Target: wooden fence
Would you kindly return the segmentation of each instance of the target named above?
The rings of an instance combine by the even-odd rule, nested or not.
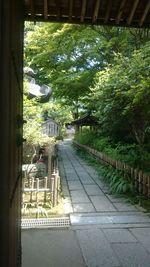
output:
[[[39,202],[47,203],[45,202],[49,201],[53,208],[54,207],[59,203],[60,187],[60,178],[58,168],[58,162],[57,153],[55,147],[48,149],[48,161],[47,159],[48,165],[48,173],[47,177],[43,177],[43,178],[39,177],[35,177],[36,170],[32,169],[34,170],[28,173],[25,169],[22,181],[23,204],[25,201],[25,194],[29,192],[29,201],[30,203],[35,202],[38,208]]]
[[[101,160],[103,162],[109,165],[110,165],[118,170],[119,170],[123,171],[124,177],[126,173],[127,174],[131,177],[133,184],[137,193],[141,194],[147,197],[148,198],[150,198],[150,174],[144,173],[143,171],[136,169],[133,168],[127,164],[122,162],[118,160],[113,159],[109,156],[102,152],[100,152],[94,149],[87,146],[74,141],[74,143],[77,147],[85,149],[87,152],[93,155],[97,158]]]

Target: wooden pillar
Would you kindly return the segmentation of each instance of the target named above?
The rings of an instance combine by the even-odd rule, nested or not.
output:
[[[0,204],[1,224],[0,233],[1,237],[0,264],[1,267],[10,267],[21,266],[21,187],[22,159],[22,147],[21,143],[22,135],[22,127],[21,123],[22,117],[22,59],[23,33],[23,14],[22,9],[23,1],[15,0],[14,1],[8,0],[0,1],[0,56],[1,62],[0,79],[1,83],[0,96],[1,105],[0,106],[0,114],[1,130],[0,147],[1,151],[0,156],[1,167],[0,192]]]

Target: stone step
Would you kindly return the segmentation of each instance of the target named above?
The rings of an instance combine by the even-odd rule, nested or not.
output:
[[[95,216],[90,214],[89,215],[85,214],[70,214],[70,219],[71,225],[92,225],[111,224],[141,224],[146,223],[150,224],[150,217],[145,214],[141,213],[142,212],[136,213],[129,213],[113,214],[98,215],[96,214]]]

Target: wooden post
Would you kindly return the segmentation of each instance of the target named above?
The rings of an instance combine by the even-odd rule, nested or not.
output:
[[[36,194],[36,202],[38,206],[39,198],[39,178],[36,178],[36,191],[37,189]]]
[[[58,174],[57,179],[58,179],[57,182],[57,205],[59,203],[60,197],[60,176]]]
[[[54,208],[57,204],[57,176],[58,178],[57,174],[55,174],[54,181],[54,193],[53,198]]]
[[[34,201],[33,200],[33,196],[34,182],[34,177],[32,177],[31,180],[31,189],[30,198],[30,202]]]
[[[53,148],[53,144],[51,144],[48,149],[48,184],[49,188],[51,185],[51,181],[52,167],[52,160]]]
[[[44,182],[44,188],[47,189],[47,177],[45,177]],[[46,202],[47,198],[47,192],[45,190],[44,195],[44,202]]]
[[[55,176],[53,173],[51,176],[51,201],[53,208],[54,206],[54,182]]]
[[[22,189],[26,188],[25,187],[26,182],[26,178],[24,177],[23,176],[22,183]]]

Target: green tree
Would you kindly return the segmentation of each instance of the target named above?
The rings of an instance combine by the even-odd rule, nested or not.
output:
[[[95,107],[97,117],[98,117],[100,122],[101,128],[106,133],[114,138],[120,139],[124,139],[126,137],[132,137],[134,141],[141,145],[145,142],[149,130],[150,124],[150,113],[149,109],[150,103],[150,90],[149,86],[150,82],[149,74],[150,68],[149,64],[150,58],[150,53],[149,42],[140,49],[141,50],[137,50],[129,57],[123,56],[120,54],[115,55],[114,63],[98,73],[95,79],[95,86],[91,90],[91,97],[93,100],[93,107]]]

